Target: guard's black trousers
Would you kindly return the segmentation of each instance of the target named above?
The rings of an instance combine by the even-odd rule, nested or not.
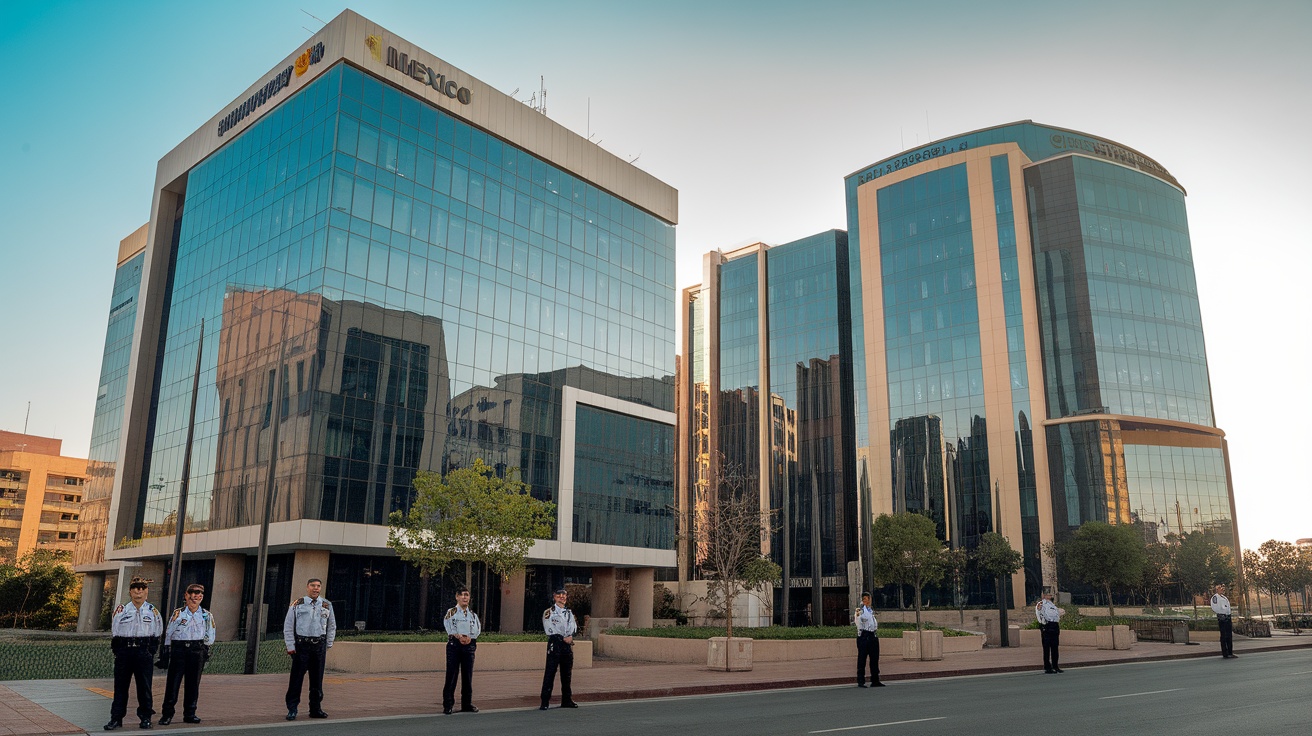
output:
[[[869,658],[869,670],[871,683],[876,683],[880,682],[879,673],[879,655],[880,647],[878,638],[875,632],[859,631],[857,638],[858,661],[857,666],[857,684],[864,684],[867,667],[867,658]]]
[[[180,688],[184,690],[183,697],[183,716],[195,716],[198,702],[199,684],[204,663],[204,649],[201,645],[189,646],[180,642],[173,642],[167,673],[166,688],[160,714],[165,718],[173,718]]]
[[[1221,652],[1223,656],[1229,656],[1233,655],[1233,625],[1231,615],[1220,615],[1218,618]]]
[[[573,658],[572,646],[558,637],[549,637],[546,664],[541,692],[541,705],[549,705],[552,696],[557,670],[560,676],[562,704],[573,702],[571,685]]]
[[[1059,668],[1059,639],[1060,633],[1059,622],[1048,622],[1041,625],[1041,636],[1044,671],[1055,670]]]
[[[309,704],[312,713],[320,710],[323,698],[323,676],[325,664],[326,648],[323,644],[311,644],[303,642],[297,642],[292,664],[288,689],[286,695],[286,703],[288,710],[296,709],[299,705],[302,687],[306,674],[309,673]]]
[[[149,649],[143,646],[124,647],[115,652],[114,675],[114,695],[111,707],[111,720],[122,720],[126,714],[129,688],[135,679],[138,703],[137,712],[138,718],[143,720],[149,718],[154,714],[153,703],[152,679],[154,667],[153,657]]]
[[[448,640],[446,651],[446,672],[443,693],[443,710],[453,709],[457,676],[461,684],[461,709],[470,709],[472,697],[472,675],[475,658],[476,642],[472,641],[468,645],[461,644],[455,639]]]

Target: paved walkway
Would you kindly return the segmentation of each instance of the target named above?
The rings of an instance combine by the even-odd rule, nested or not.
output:
[[[728,673],[688,664],[657,664],[596,659],[593,668],[574,671],[574,698],[583,704],[600,701],[798,687],[851,685],[855,678],[855,651],[850,658],[757,664],[753,671]],[[59,734],[97,732],[107,718],[112,685],[108,680],[13,681],[0,686],[0,734]],[[325,708],[333,719],[362,718],[392,715],[437,714],[440,710],[441,673],[408,673],[367,675],[330,675],[325,678]],[[262,675],[214,675],[203,678],[199,714],[207,727],[282,723],[286,674]],[[922,678],[1040,670],[1041,651],[1034,646],[947,655],[943,660],[928,662],[881,658],[881,676],[886,682]],[[1123,651],[1108,651],[1082,647],[1062,647],[1063,669],[1094,665],[1220,655],[1218,644],[1185,645],[1145,642]],[[541,676],[538,672],[475,672],[475,704],[484,710],[537,707]],[[1278,635],[1268,639],[1235,638],[1237,654],[1295,648],[1312,648],[1312,636]],[[156,710],[163,691],[163,677],[155,678]],[[180,722],[166,730],[185,731]],[[306,720],[307,704],[302,702],[302,720]]]

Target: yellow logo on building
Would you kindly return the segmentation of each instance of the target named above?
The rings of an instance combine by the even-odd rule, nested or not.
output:
[[[295,76],[300,77],[307,71],[310,65],[311,53],[311,49],[307,48],[302,54],[295,59],[294,64],[294,70]]]
[[[376,35],[370,35],[365,38],[365,44],[369,51],[375,61],[381,61],[382,48],[381,45],[381,38]]]

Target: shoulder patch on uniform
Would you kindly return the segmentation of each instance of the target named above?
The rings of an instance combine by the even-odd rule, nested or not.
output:
[[[172,621],[178,619],[183,608],[176,608],[173,613],[170,620]]]
[[[294,607],[301,603],[301,597],[300,599],[299,597],[294,599],[290,602],[289,607]]]
[[[544,611],[543,617],[545,621],[546,620],[550,619],[552,611],[553,610],[549,608]]]
[[[125,610],[125,606],[124,604],[120,604],[115,608],[114,613],[115,614],[121,613]]]
[[[456,607],[449,608],[444,617],[444,619],[448,619],[452,618],[456,611]]]

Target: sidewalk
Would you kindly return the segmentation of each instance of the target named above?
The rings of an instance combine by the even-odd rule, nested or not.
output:
[[[800,687],[855,684],[855,646],[852,658],[762,663],[749,672],[726,673],[688,664],[661,664],[595,659],[593,668],[574,671],[574,698],[586,706],[588,702]],[[112,685],[109,680],[11,681],[0,686],[0,735],[97,732],[107,718]],[[325,677],[325,709],[335,719],[440,713],[441,673],[354,675],[330,675]],[[199,713],[206,726],[235,726],[283,722],[286,674],[264,675],[216,675],[203,678]],[[911,679],[1039,670],[1041,652],[1036,646],[947,655],[943,660],[926,662],[881,658],[881,678],[890,683]],[[1068,646],[1062,649],[1062,666],[1067,669],[1113,663],[1219,656],[1218,644],[1185,645],[1145,642],[1120,652]],[[537,707],[541,678],[540,672],[477,672],[474,677],[475,703],[482,710]],[[1312,636],[1277,635],[1269,639],[1235,638],[1237,654],[1312,647]],[[156,710],[163,692],[163,677],[155,678]],[[185,730],[178,712],[178,724],[166,730]],[[308,713],[308,703],[302,702],[301,712]],[[129,703],[130,716],[136,699]]]

